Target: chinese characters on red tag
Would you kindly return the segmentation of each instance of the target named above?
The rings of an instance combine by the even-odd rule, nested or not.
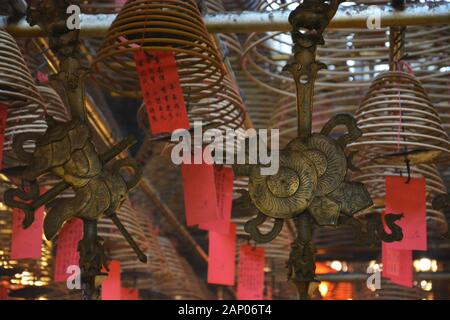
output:
[[[232,169],[222,166],[214,166],[214,177],[215,181],[214,184],[216,192],[217,202],[217,219],[213,221],[199,224],[200,229],[208,230],[226,234],[230,231],[231,215],[232,201],[233,187],[234,177]]]
[[[181,87],[174,54],[172,52],[158,51],[147,52],[142,49],[135,51],[135,57],[136,69],[138,73],[141,89],[149,120],[151,131],[154,134],[171,132],[177,129],[187,129],[190,127]]]
[[[67,273],[68,267],[73,265],[78,266],[79,264],[79,253],[77,250],[78,246],[78,242],[82,239],[83,235],[83,223],[81,219],[73,218],[66,223],[61,230],[57,240],[57,249],[55,263],[55,268],[54,281],[59,282],[66,281],[70,274]]]
[[[217,233],[213,231],[209,231],[209,249],[208,272],[208,283],[215,284],[227,285],[231,286],[234,285],[235,279],[235,261],[236,239],[236,226],[233,223],[228,234]]]
[[[237,298],[240,300],[263,300],[264,282],[264,269],[265,265],[264,252],[264,248],[254,248],[249,245],[241,245],[240,249],[238,273]]]
[[[390,213],[403,214],[403,218],[397,224],[402,228],[404,236],[401,241],[389,243],[382,243],[382,250],[383,275],[393,283],[409,287],[412,287],[413,281],[412,250],[427,250],[426,200],[426,182],[424,178],[411,178],[409,182],[405,177],[386,176],[385,184],[386,192],[385,206],[386,214]]]

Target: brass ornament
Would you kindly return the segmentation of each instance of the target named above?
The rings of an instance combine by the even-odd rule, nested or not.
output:
[[[24,227],[29,227],[34,219],[34,211],[45,204],[49,209],[44,220],[44,232],[47,239],[53,239],[68,219],[75,217],[81,218],[84,224],[83,237],[78,246],[82,276],[82,299],[100,299],[100,283],[106,276],[101,270],[102,266],[108,267],[107,258],[100,238],[97,231],[97,222],[103,215],[111,219],[143,263],[147,258],[124,227],[115,212],[126,199],[128,192],[139,182],[141,170],[136,162],[130,157],[108,164],[117,156],[137,142],[133,137],[129,137],[102,154],[97,153],[88,123],[84,99],[84,79],[89,71],[82,68],[79,56],[79,31],[70,31],[66,29],[66,9],[71,1],[57,1],[47,0],[29,8],[28,19],[31,25],[38,24],[49,35],[51,47],[60,58],[60,72],[51,80],[64,92],[63,97],[71,112],[71,120],[66,122],[59,121],[46,113],[47,130],[43,134],[31,133],[18,134],[13,141],[13,149],[19,159],[27,163],[21,179],[23,187],[6,190],[3,201],[10,207],[20,208],[25,212]],[[39,195],[39,179],[49,173],[62,180],[43,195]],[[54,199],[67,188],[72,188],[75,194],[75,198],[66,198]],[[33,152],[28,152],[23,146],[30,141],[34,141],[36,146]],[[128,174],[123,173],[128,168]]]
[[[295,82],[297,95],[297,120],[298,137],[289,142],[285,148],[280,151],[280,164],[278,173],[272,176],[264,176],[260,174],[261,165],[237,165],[233,167],[236,175],[249,175],[249,191],[241,201],[251,203],[259,210],[257,217],[247,222],[245,229],[256,242],[267,242],[272,240],[280,233],[283,219],[294,218],[297,231],[297,239],[292,243],[288,266],[288,277],[296,285],[300,299],[307,299],[316,282],[315,275],[315,253],[312,237],[314,224],[321,226],[336,226],[350,224],[357,228],[360,239],[365,239],[369,242],[385,239],[396,242],[402,238],[401,230],[395,223],[402,215],[389,215],[389,226],[392,232],[388,237],[381,232],[382,224],[381,219],[374,222],[367,231],[363,232],[363,227],[352,215],[371,206],[372,202],[368,192],[362,183],[346,181],[347,169],[352,168],[351,157],[346,155],[345,147],[360,137],[362,133],[357,127],[355,119],[349,115],[341,114],[335,116],[326,123],[320,133],[312,133],[312,116],[314,85],[318,71],[326,67],[323,63],[316,61],[316,45],[324,43],[322,33],[336,12],[340,1],[305,0],[289,15],[289,21],[292,26],[292,38],[294,45],[294,56],[284,69],[291,72]],[[258,228],[268,217],[275,218],[275,222],[271,231],[263,235]],[[338,125],[343,125],[348,129],[346,133],[337,138],[332,133]]]

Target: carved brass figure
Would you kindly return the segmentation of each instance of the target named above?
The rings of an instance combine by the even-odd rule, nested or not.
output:
[[[66,29],[66,8],[72,1],[46,0],[29,7],[28,18],[31,25],[38,24],[49,34],[51,47],[60,57],[60,71],[52,81],[63,90],[63,98],[70,108],[72,119],[66,123],[57,121],[47,114],[46,119],[48,127],[44,135],[30,134],[19,134],[14,138],[13,148],[19,159],[28,164],[23,173],[22,186],[29,186],[29,191],[20,188],[7,190],[4,196],[7,206],[21,208],[26,214],[23,224],[26,229],[34,220],[34,211],[42,205],[48,205],[49,209],[44,221],[44,232],[47,239],[53,239],[66,221],[73,217],[81,218],[84,222],[83,237],[78,246],[83,287],[83,299],[96,299],[100,298],[99,281],[104,275],[101,271],[102,266],[108,267],[101,239],[97,235],[97,221],[104,215],[112,219],[115,224],[135,251],[141,261],[146,262],[146,257],[123,226],[115,213],[127,196],[128,191],[138,183],[142,171],[133,159],[127,158],[108,164],[111,160],[136,142],[134,138],[130,137],[115,146],[104,154],[99,155],[92,140],[92,136],[88,125],[84,97],[84,79],[88,72],[81,65],[79,57],[79,30],[70,31]],[[43,195],[39,195],[38,179],[48,173],[59,177],[62,181]],[[54,200],[56,196],[69,187],[75,192],[75,198]],[[26,153],[22,145],[28,141],[35,141],[36,147],[33,153]],[[132,174],[123,173],[125,167]]]
[[[322,34],[338,7],[340,0],[305,0],[289,15],[289,21],[292,26],[292,38],[294,45],[294,56],[284,69],[290,71],[295,81],[297,95],[298,137],[291,141],[280,153],[280,164],[278,173],[271,176],[260,175],[260,165],[235,165],[234,170],[236,175],[249,176],[248,193],[243,193],[240,202],[243,206],[250,203],[257,208],[259,212],[256,218],[247,222],[245,229],[256,242],[268,242],[274,239],[282,229],[284,219],[294,218],[296,224],[297,238],[292,244],[288,267],[288,277],[296,284],[300,299],[307,299],[313,282],[318,282],[315,278],[315,256],[312,235],[314,223],[319,226],[336,226],[349,224],[356,228],[360,241],[364,243],[378,240],[397,241],[403,238],[401,230],[395,223],[402,215],[387,215],[392,234],[385,233],[380,219],[372,221],[367,225],[367,232],[362,232],[363,225],[352,217],[355,213],[371,206],[372,200],[363,184],[346,180],[347,168],[352,168],[351,157],[346,155],[345,150],[346,145],[360,137],[362,133],[357,127],[355,119],[349,115],[338,114],[327,122],[320,133],[311,133],[314,84],[318,71],[326,67],[323,63],[316,61],[316,45],[325,43]],[[257,227],[269,218],[275,219],[273,228],[268,234],[262,234]],[[347,129],[347,133],[337,138],[331,135],[333,128],[343,124]]]

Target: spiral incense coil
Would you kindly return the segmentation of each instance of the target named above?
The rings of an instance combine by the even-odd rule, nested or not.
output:
[[[338,113],[355,111],[374,77],[382,71],[388,70],[389,52],[388,29],[371,30],[365,29],[339,29],[327,30],[324,36],[326,44],[317,48],[317,59],[327,65],[327,69],[320,71],[315,85],[313,123],[313,131],[317,131],[327,119]],[[296,111],[295,92],[292,77],[281,71],[291,56],[292,41],[288,32],[268,32],[266,33],[251,33],[245,42],[242,60],[242,72],[246,74],[249,80],[265,90],[290,98],[276,100],[274,111],[270,123],[270,127],[283,129],[281,139],[285,141],[296,135]],[[448,59],[450,36],[450,26],[407,27],[405,45],[406,59],[427,91],[441,116],[445,117],[448,112],[444,109],[448,102],[448,87],[445,82],[449,78]],[[261,1],[256,4],[256,11],[286,10],[295,7],[296,1]],[[251,105],[246,101],[249,114],[253,116]],[[284,133],[285,128],[291,132]],[[245,83],[240,80],[239,84]],[[444,107],[440,108],[441,103]]]
[[[356,215],[359,218],[363,219],[367,216],[375,212],[382,212],[385,207],[385,177],[390,176],[398,176],[401,171],[405,177],[405,165],[388,165],[378,164],[368,161],[364,161],[356,165],[360,170],[352,175],[352,180],[361,182],[365,184],[369,192],[374,203],[374,206]],[[440,234],[444,234],[448,229],[446,218],[443,213],[432,208],[432,200],[437,194],[446,193],[446,188],[442,179],[435,165],[427,164],[421,164],[416,166],[411,166],[411,177],[416,178],[424,177],[426,180],[426,205],[427,209],[426,218],[429,231],[432,236],[439,237]]]
[[[319,72],[315,86],[317,90],[333,93],[334,89],[352,88],[348,95],[338,95],[335,104],[346,106],[339,98],[358,100],[358,94],[368,86],[372,77],[379,71],[376,66],[388,62],[388,49],[385,45],[386,39],[386,29],[377,30],[359,29],[335,29],[324,32],[325,44],[317,48],[317,60],[327,64],[328,68]],[[287,32],[269,32],[267,33],[250,33],[243,46],[244,48],[241,62],[243,70],[249,79],[264,89],[283,95],[295,97],[295,90],[293,90],[293,79],[289,74],[282,72],[282,68],[286,65],[291,55],[292,42],[291,37]],[[288,1],[284,4],[279,4],[280,10],[285,9],[297,1]]]
[[[432,27],[408,27],[406,34],[405,52],[407,53],[407,59],[416,76],[420,81],[427,92],[430,99],[440,114],[444,128],[449,134],[450,130],[450,121],[449,104],[450,94],[449,87],[450,81],[449,77],[450,73],[449,59],[450,49],[450,25],[440,25]]]
[[[179,293],[182,296],[186,299],[212,300],[212,297],[206,286],[205,282],[200,279],[195,273],[192,267],[184,257],[180,257],[180,265],[184,268],[186,275],[186,280],[185,285]]]
[[[48,86],[44,86],[40,85],[42,86],[37,86],[37,88],[46,103],[47,107],[47,113],[51,116],[56,120],[61,122],[65,122],[70,121],[71,118],[69,109],[66,106],[56,91],[52,88]]]
[[[381,289],[374,292],[367,290],[366,297],[365,299],[372,300],[421,300],[425,298],[426,294],[424,291],[417,287],[410,288],[391,283],[389,280],[383,279],[381,282]]]
[[[25,106],[32,106],[35,108],[40,108],[45,109],[45,106],[41,96],[35,86],[34,82],[26,65],[20,50],[16,42],[7,32],[0,30],[0,102],[11,104],[14,102],[23,102]]]
[[[207,31],[195,2],[191,0],[186,1],[172,0],[157,1],[141,0],[132,0],[126,3],[113,23],[94,62],[94,69],[100,73],[99,80],[112,90],[134,97],[140,97],[139,85],[135,69],[133,53],[139,49],[131,45],[137,45],[148,51],[154,50],[175,52],[182,85],[187,86],[193,86],[201,84],[215,74],[220,76],[209,83],[191,88],[190,93],[192,98],[199,99],[210,96],[202,91],[211,89],[223,79],[222,66],[217,53]],[[127,75],[130,79],[130,83],[117,83],[112,73]],[[126,40],[122,42],[119,38],[123,36]]]
[[[3,163],[4,167],[11,167],[19,165],[21,163],[12,150],[12,143],[15,135],[26,132],[43,133],[47,128],[44,118],[45,102],[36,87],[16,42],[9,34],[0,29],[0,103],[4,103],[8,106],[7,117],[3,146]],[[34,147],[34,142],[27,142],[24,147],[27,152],[32,151]]]
[[[137,258],[136,254],[126,241],[121,233],[117,229],[110,219],[105,217],[100,220],[98,226],[99,234],[105,241],[105,246],[109,249],[110,259],[121,261],[121,269],[124,274],[129,272],[134,273],[144,273],[149,276],[154,273],[154,275],[163,275],[164,267],[161,261],[161,253],[158,248],[155,252],[156,248],[154,244],[156,239],[149,238],[150,234],[142,229],[142,218],[138,219],[138,214],[128,199],[117,212],[117,216],[122,222],[125,228],[130,234],[142,251],[148,254],[149,260],[147,264],[140,262]]]
[[[381,71],[388,68],[387,60],[388,48],[384,43],[388,38],[381,31],[355,30],[343,30],[340,38],[333,35],[339,31],[328,32],[326,36],[326,46],[318,48],[320,60],[328,64],[328,70],[321,70],[316,84],[314,97],[313,132],[318,131],[329,118],[338,113],[355,111],[369,86],[369,81]],[[448,57],[450,40],[450,26],[435,26],[433,27],[407,27],[405,49],[407,53],[407,60],[416,76],[421,82],[442,120],[442,124],[445,131],[450,132],[449,118],[448,114],[450,93],[448,89],[449,77]],[[270,122],[270,126],[276,128],[283,128],[280,139],[284,142],[296,136],[296,101],[293,95],[295,91],[291,84],[280,85],[276,88],[281,88],[285,93],[286,98],[281,98],[277,103]],[[380,50],[381,56],[371,54],[374,50]],[[342,61],[346,64],[337,68],[337,63]],[[336,83],[331,80],[331,76],[336,77]],[[427,40],[425,44],[421,43],[425,37]],[[349,43],[338,42],[344,39]],[[267,82],[273,85],[274,81]],[[335,53],[333,48],[337,49]]]
[[[237,128],[243,123],[244,117],[242,102],[239,96],[234,89],[213,41],[207,31],[195,1],[167,0],[162,1],[134,0],[126,3],[113,23],[93,63],[93,68],[100,83],[116,94],[137,98],[142,97],[134,60],[134,53],[141,48],[148,52],[155,51],[174,52],[181,84],[183,91],[189,117],[191,122],[197,119],[203,120],[204,124],[214,123],[219,120],[218,126],[224,121],[230,127]],[[224,115],[228,115],[226,119],[222,120]]]
[[[357,150],[365,157],[388,163],[404,162],[404,157],[390,157],[401,152],[418,152],[407,156],[414,163],[428,162],[438,157],[442,158],[450,156],[450,141],[442,126],[439,115],[429,99],[420,82],[414,77],[404,72],[393,72],[380,73],[374,80],[366,96],[358,109],[355,117],[359,128],[363,131],[363,136],[348,146],[350,149]]]
[[[237,62],[233,61],[231,62],[239,87],[243,94],[243,98],[247,113],[252,121],[254,129],[269,128],[269,121],[274,109],[278,102],[277,95],[273,94],[273,93],[254,85],[254,83],[247,78]],[[279,126],[274,128],[280,128]]]
[[[353,231],[350,227],[346,226],[341,226],[337,228],[329,227],[317,228],[313,234],[313,238],[314,244],[317,249],[342,248],[352,248],[353,251],[357,246],[355,243],[355,236]]]
[[[314,110],[312,116],[312,132],[320,132],[323,127],[330,119],[333,115],[340,113],[352,113],[356,107],[352,102],[356,102],[356,98],[351,95],[355,93],[354,89],[345,89],[340,89],[333,93],[323,92],[316,91],[315,97]],[[275,129],[280,129],[280,133],[279,137],[280,141],[280,147],[284,146],[298,135],[297,124],[297,104],[295,98],[288,96],[281,96],[274,105],[273,111],[268,124],[269,127]],[[338,136],[345,133],[345,127],[338,127],[332,132]],[[347,102],[350,104],[343,106],[335,106],[331,104],[334,99],[337,101],[342,100],[343,104]],[[341,94],[345,97],[340,99],[336,97]]]
[[[45,121],[44,110],[39,105],[22,101],[14,101],[8,104],[7,118],[3,146],[3,165],[5,168],[18,166],[22,163],[12,149],[13,138],[17,135],[23,133],[33,133],[42,134],[47,130],[47,125]],[[24,149],[28,152],[32,152],[36,145],[31,141],[27,141],[24,145]]]
[[[167,261],[167,267],[172,276],[169,280],[159,283],[159,290],[169,296],[175,299],[205,299],[209,298],[205,294],[206,290],[202,286],[198,278],[194,273],[191,267],[187,264],[183,258],[178,255],[173,245],[169,239],[164,237],[158,237],[160,245],[165,256],[165,260]]]
[[[188,114],[190,123],[192,128],[195,121],[202,121],[203,126],[213,125],[224,131],[227,129],[236,129],[241,127],[245,116],[243,112],[242,102],[241,98],[233,85],[229,75],[227,75],[222,80],[223,92],[219,92],[215,94],[211,91],[211,97],[202,99],[195,103],[189,103],[188,108]],[[149,129],[149,123],[145,104],[143,103],[139,109],[137,116],[139,126],[147,132]]]

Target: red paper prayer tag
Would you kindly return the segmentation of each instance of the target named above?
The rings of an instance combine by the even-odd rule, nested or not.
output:
[[[240,249],[238,273],[237,299],[242,300],[263,300],[264,284],[264,269],[265,265],[264,252],[264,248],[254,248],[249,245],[241,245]]]
[[[183,98],[183,93],[181,87],[174,54],[172,52],[158,51],[145,52],[141,49],[135,52],[135,59],[136,67],[139,77],[141,89],[149,120],[151,132],[155,134],[171,132],[177,129],[187,129],[190,127],[185,104]]]
[[[103,281],[102,286],[102,300],[121,300],[121,295],[122,291],[121,284],[121,268],[120,261],[113,260],[109,264],[109,270],[107,278]],[[103,272],[107,272],[105,269]]]
[[[139,300],[139,291],[136,289],[125,288],[121,288],[121,300]]]
[[[411,287],[413,286],[413,277],[412,254],[412,250],[402,250],[392,249],[387,246],[387,243],[382,242],[382,257],[383,269],[382,273],[384,277],[388,278],[393,283],[404,286]]]
[[[217,200],[217,205],[218,219],[214,221],[203,223],[199,225],[199,229],[209,230],[226,234],[230,231],[231,215],[232,201],[233,187],[234,177],[232,169],[222,166],[214,166],[215,185]]]
[[[217,208],[217,196],[215,184],[215,174],[214,165],[204,164],[182,164],[181,168],[183,183],[186,220],[187,225],[191,226],[218,220],[219,214]]]
[[[32,224],[28,228],[24,229],[22,223],[25,217],[24,211],[14,208],[12,214],[12,228],[11,251],[11,259],[40,259],[42,246],[43,234],[44,206],[35,211],[35,218]]]
[[[55,270],[54,281],[59,282],[66,281],[71,274],[66,272],[70,266],[79,266],[79,253],[77,250],[79,241],[83,238],[83,223],[81,219],[74,218],[65,223],[58,237],[57,243],[57,247],[55,263]]]
[[[402,241],[389,243],[387,245],[390,249],[417,250],[427,250],[427,236],[426,213],[426,182],[424,178],[413,178],[406,184],[406,178],[391,176],[385,179],[386,187],[385,214],[394,213],[403,213],[404,217],[396,223],[402,228],[404,236]]]
[[[228,285],[230,286],[234,285],[235,279],[235,261],[236,239],[236,226],[232,223],[230,226],[230,232],[227,234],[218,233],[213,231],[209,231],[209,244],[208,275],[207,282],[213,284]]]
[[[0,171],[3,167],[3,150],[4,136],[6,127],[7,119],[7,112],[8,108],[7,105],[0,102]]]

